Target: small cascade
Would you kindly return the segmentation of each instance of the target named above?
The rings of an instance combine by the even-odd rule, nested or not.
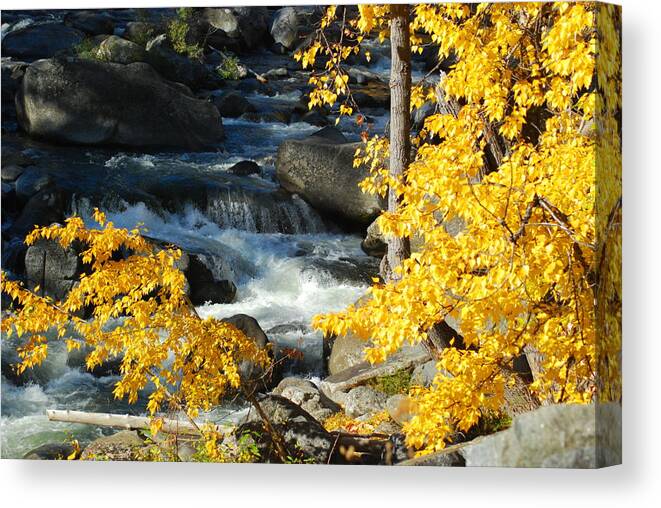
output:
[[[231,228],[254,233],[269,233],[302,234],[320,233],[326,231],[323,222],[316,212],[309,207],[305,202],[296,196],[292,198],[282,196],[278,193],[255,193],[240,189],[229,188],[210,193],[205,214],[215,223],[222,228],[227,229]]]

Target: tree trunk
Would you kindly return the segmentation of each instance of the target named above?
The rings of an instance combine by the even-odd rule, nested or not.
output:
[[[410,135],[411,57],[409,27],[409,5],[391,5],[391,29],[390,33],[391,55],[390,87],[391,91],[390,122],[390,176],[401,181],[405,180],[405,173],[409,163],[411,150]],[[392,237],[387,240],[387,259],[389,278],[396,278],[394,270],[402,261],[410,256],[410,243],[408,238],[400,238]],[[388,211],[395,212],[400,204],[400,199],[391,188],[388,197]]]

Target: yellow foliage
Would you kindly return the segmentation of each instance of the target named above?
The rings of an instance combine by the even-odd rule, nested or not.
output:
[[[79,281],[61,302],[40,296],[2,275],[2,290],[16,302],[16,311],[2,320],[2,332],[8,336],[15,334],[26,339],[18,351],[21,361],[18,372],[40,364],[48,354],[47,332],[55,330],[58,340],[64,340],[69,350],[80,348],[83,343],[91,348],[86,360],[87,368],[92,369],[110,358],[122,356],[121,377],[113,391],[116,398],[126,397],[130,403],[136,402],[139,392],[150,384],[154,387],[147,404],[148,413],[155,415],[166,402],[186,411],[192,417],[218,403],[228,388],[239,388],[239,362],[249,360],[265,367],[269,361],[267,353],[232,325],[212,318],[199,319],[185,293],[185,276],[175,265],[182,251],[172,247],[157,249],[142,237],[139,230],[116,229],[98,209],[94,214],[100,229],[88,229],[79,216],[67,219],[65,226],[55,225],[34,229],[25,240],[29,245],[42,238],[57,241],[65,249],[75,242],[84,246],[80,256],[91,272],[81,275]],[[92,319],[84,320],[78,316],[84,308],[92,308]],[[157,433],[163,421],[154,418],[151,431]],[[128,253],[124,259],[115,260],[113,254],[121,251]]]
[[[434,43],[441,58],[453,56],[456,62],[439,84],[445,98],[461,104],[458,114],[437,114],[427,118],[422,133],[412,141],[416,154],[407,170],[406,182],[390,180],[386,168],[388,140],[373,137],[357,152],[355,163],[370,168],[370,176],[360,185],[364,191],[384,195],[389,187],[400,197],[401,207],[381,215],[377,222],[385,236],[420,237],[424,245],[398,268],[399,280],[372,286],[366,304],[333,314],[316,316],[313,325],[328,334],[353,333],[372,340],[365,356],[372,362],[381,361],[407,343],[420,343],[434,324],[449,317],[459,324],[465,347],[452,346],[442,351],[433,387],[413,389],[419,413],[403,427],[409,444],[426,453],[442,448],[451,432],[468,430],[487,412],[500,410],[504,403],[507,370],[516,357],[531,350],[540,358],[532,390],[541,401],[587,403],[597,399],[621,399],[621,156],[619,116],[621,110],[620,17],[617,7],[592,3],[489,3],[476,5],[423,4],[412,7],[411,30],[414,49],[423,36]],[[336,42],[317,48],[333,61],[330,79],[313,78],[312,103],[332,103],[340,93],[333,72],[341,72],[342,53]],[[359,20],[347,22],[360,35],[383,34],[388,24],[388,7],[361,6]],[[412,107],[438,96],[433,88],[421,83],[412,89]],[[491,138],[498,135],[502,156],[487,165]]]

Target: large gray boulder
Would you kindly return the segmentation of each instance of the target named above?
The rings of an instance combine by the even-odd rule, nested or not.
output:
[[[71,247],[65,249],[57,242],[43,239],[28,247],[25,257],[25,265],[28,288],[34,289],[38,286],[40,296],[49,296],[57,300],[64,299],[78,279],[81,269],[81,262],[76,251]]]
[[[542,467],[565,468],[595,468],[621,464],[621,405],[614,403],[593,405],[549,405],[516,417],[510,429],[448,448],[442,451],[404,462],[399,465],[428,465],[443,466],[460,465],[482,467]]]
[[[354,153],[361,143],[338,143],[316,135],[303,140],[288,140],[281,144],[278,150],[276,162],[276,172],[281,185],[288,191],[299,195],[318,210],[353,225],[366,226],[381,212],[381,204],[376,196],[363,193],[358,185],[368,174],[367,168],[353,168]]]
[[[210,45],[219,48],[225,46],[233,50],[250,50],[265,44],[270,41],[269,30],[269,13],[266,7],[233,7],[231,8],[204,8],[203,17],[211,29],[208,39]]]
[[[47,23],[49,24],[32,25],[12,31],[5,36],[2,41],[2,55],[31,60],[41,58],[49,58],[60,52],[69,50],[83,40],[83,33],[76,29],[57,23]]]
[[[340,336],[334,339],[328,363],[328,372],[332,375],[337,374],[341,372],[365,361],[364,349],[371,344],[350,332],[345,335]]]
[[[283,379],[273,391],[273,395],[279,395],[289,400],[298,405],[316,419],[322,421],[340,410],[339,406],[324,395],[319,390],[311,381],[304,379],[293,377],[288,377]]]
[[[354,418],[373,414],[381,411],[386,408],[387,396],[383,393],[378,391],[368,386],[359,386],[350,390],[347,395],[344,408],[347,415]]]
[[[196,150],[215,145],[224,137],[219,111],[210,103],[195,98],[182,86],[162,79],[147,63],[134,63],[125,65],[72,58],[39,60],[28,67],[16,98],[18,118],[21,127],[31,136],[59,142],[94,145],[119,145],[145,147],[159,147],[168,146]]]
[[[275,42],[280,44],[287,49],[292,49],[298,44],[299,18],[295,7],[284,7],[275,12],[270,29],[270,32]]]

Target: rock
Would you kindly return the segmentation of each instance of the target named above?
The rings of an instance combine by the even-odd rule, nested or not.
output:
[[[310,332],[310,327],[308,323],[302,322],[294,322],[290,323],[277,325],[267,330],[267,334],[276,334],[299,333],[306,333]]]
[[[36,448],[30,451],[23,456],[23,459],[30,460],[66,460],[74,451],[73,446],[69,444],[47,443]]]
[[[242,362],[239,367],[240,375],[243,383],[258,381],[258,388],[262,388],[268,391],[279,382],[281,378],[281,372],[277,369],[273,369],[269,375],[265,376],[264,370],[252,362],[247,360]],[[255,318],[245,314],[238,314],[227,318],[223,318],[222,321],[230,323],[243,332],[248,337],[260,348],[265,348],[269,347],[269,343],[268,338]],[[273,357],[272,349],[269,349],[269,356]]]
[[[347,74],[349,75],[349,82],[361,85],[365,85],[371,82],[383,83],[379,75],[373,72],[372,72],[361,66],[352,66],[348,68]]]
[[[76,251],[71,247],[65,249],[57,242],[43,239],[28,247],[25,257],[25,265],[28,288],[32,290],[37,286],[41,287],[38,294],[42,296],[49,296],[57,301],[63,299],[71,289],[78,279],[81,268],[81,262]]]
[[[189,261],[183,270],[189,285],[191,302],[195,305],[202,305],[208,302],[215,304],[218,303],[231,303],[234,299],[236,295],[236,286],[230,280],[215,280],[211,271],[195,256],[189,256]]]
[[[203,16],[209,26],[215,29],[209,36],[208,40],[210,45],[217,48],[225,46],[232,50],[250,50],[272,42],[268,30],[269,13],[266,7],[235,7],[231,8],[204,8]]]
[[[314,258],[308,266],[304,267],[300,274],[305,276],[309,274],[314,278],[322,277],[330,281],[341,284],[356,285],[371,285],[373,277],[377,277],[379,268],[377,262],[369,263],[360,263],[355,260],[347,258],[347,259],[336,260],[320,258]]]
[[[91,35],[112,34],[114,30],[114,23],[112,18],[105,13],[97,10],[82,10],[67,13],[64,19],[64,24],[84,32]]]
[[[289,400],[298,405],[319,421],[322,421],[340,410],[340,407],[321,393],[316,386],[311,381],[294,377],[288,377],[283,379],[273,391],[273,395],[279,395]]]
[[[184,84],[192,88],[197,89],[208,86],[212,86],[216,84],[215,78],[205,66],[199,62],[191,59],[184,55],[177,53],[172,47],[165,34],[161,34],[148,42],[146,46],[147,62],[166,79],[172,81]]]
[[[1,178],[3,183],[8,182],[14,182],[20,177],[24,170],[25,169],[17,165],[8,165],[2,167],[1,172]]]
[[[292,7],[283,7],[275,12],[270,29],[270,33],[275,42],[290,50],[294,48],[298,43],[299,21],[296,8]]]
[[[271,69],[263,74],[264,77],[268,79],[281,79],[289,77],[289,71],[283,67]]]
[[[28,64],[24,62],[14,61],[10,58],[3,57],[1,67],[1,85],[2,113],[3,120],[15,119],[16,114],[15,107],[15,95],[18,90]]]
[[[329,360],[328,361],[328,371],[332,376],[348,369],[365,361],[364,354],[364,350],[369,344],[369,343],[350,332],[345,335],[337,337],[333,342]]]
[[[369,82],[368,84],[352,91],[352,96],[357,105],[361,108],[375,108],[388,109],[390,105],[390,90],[386,84],[379,82]]]
[[[344,409],[347,415],[354,418],[372,414],[382,411],[385,407],[387,396],[383,393],[367,386],[359,386],[349,391],[345,400]]]
[[[335,441],[334,436],[325,430],[321,424],[311,415],[299,406],[284,397],[276,395],[267,395],[258,398],[260,406],[278,433],[282,436],[289,455],[301,461],[326,464],[332,452]],[[239,434],[248,431],[256,432],[261,460],[272,461],[277,460],[274,448],[269,435],[260,417],[255,409],[251,408],[243,423],[238,429]]]
[[[99,365],[90,370],[86,367],[86,358],[93,348],[86,346],[84,346],[79,349],[68,351],[66,363],[68,367],[77,368],[84,372],[88,372],[95,377],[99,378],[109,376],[114,376],[122,374],[120,370],[123,357],[121,356],[109,358]]]
[[[105,436],[95,440],[84,449],[81,455],[81,460],[121,461],[129,461],[136,460],[139,456],[138,451],[145,446],[145,441],[140,437],[136,431],[124,430],[109,436]]]
[[[366,236],[361,243],[362,250],[368,255],[378,258],[382,258],[386,254],[387,244],[385,239],[379,228],[377,221],[375,220],[367,227]]]
[[[371,379],[392,375],[402,370],[407,370],[429,360],[430,356],[423,346],[421,344],[414,346],[404,346],[397,352],[388,357],[384,362],[372,365],[368,361],[363,361],[330,376],[321,381],[319,387],[322,392],[332,400],[341,405],[345,404],[347,390],[365,383]]]
[[[318,134],[304,140],[287,140],[281,144],[277,152],[276,173],[282,187],[288,191],[299,195],[317,210],[329,214],[334,218],[344,220],[353,225],[368,225],[380,212],[381,206],[376,196],[363,193],[357,185],[369,174],[366,168],[353,168],[354,154],[360,143],[339,144],[323,139]]]
[[[99,46],[97,53],[100,58],[105,61],[123,64],[128,64],[136,62],[147,62],[147,54],[144,48],[135,43],[117,36],[111,35],[102,42]]]
[[[38,192],[49,186],[52,182],[51,176],[42,171],[40,168],[32,166],[25,169],[16,181],[16,195],[19,200],[26,201]]]
[[[42,58],[50,58],[61,52],[69,50],[83,40],[83,35],[79,30],[57,23],[47,23],[49,24],[30,25],[8,33],[2,40],[2,55],[31,60]]]
[[[246,160],[238,163],[229,168],[228,171],[236,175],[241,176],[247,176],[253,174],[261,174],[261,169],[259,165],[253,161]]]
[[[438,372],[436,366],[437,362],[433,360],[417,366],[412,373],[410,383],[411,385],[427,387],[431,386],[435,377]]]
[[[37,61],[28,67],[16,100],[19,124],[31,136],[58,142],[95,145],[116,145],[150,147],[172,146],[195,150],[215,145],[223,138],[222,124],[217,109],[207,102],[199,100],[185,93],[180,86],[164,80],[146,63],[136,63],[125,65],[78,59],[52,59]]]
[[[400,465],[462,465],[480,467],[514,467],[593,468],[621,464],[621,405],[614,403],[597,405],[551,405],[517,416],[510,429],[447,448],[448,449],[404,462]]]
[[[414,416],[413,408],[414,409],[412,400],[407,395],[401,394],[395,394],[388,398],[385,404],[385,407],[389,415],[397,424],[402,425]]]
[[[36,226],[46,226],[56,222],[63,222],[66,202],[61,192],[51,188],[47,188],[38,192],[29,199],[23,208],[21,213],[11,227],[9,232],[12,236],[22,238]]]
[[[318,142],[324,142],[330,144],[341,144],[348,143],[347,138],[335,127],[331,126],[327,126],[314,133],[307,138],[308,140]]]
[[[305,113],[300,117],[300,121],[303,122],[320,127],[324,127],[329,125],[328,119],[321,113],[317,110],[312,110]]]
[[[222,117],[231,118],[236,118],[247,112],[256,112],[256,108],[251,103],[238,93],[234,92],[230,92],[219,96],[213,96],[213,104],[215,104]]]
[[[122,34],[123,38],[135,43],[144,48],[149,40],[153,39],[157,31],[157,27],[153,23],[137,21],[133,21],[128,23],[127,24],[124,33]]]

